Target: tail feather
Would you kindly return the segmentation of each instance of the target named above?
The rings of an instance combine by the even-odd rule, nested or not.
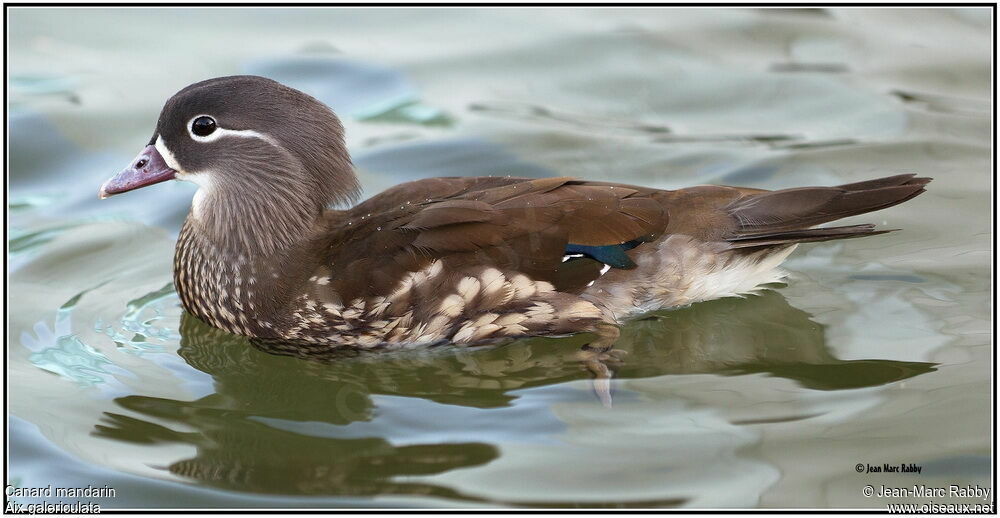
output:
[[[932,180],[923,176],[918,178],[914,173],[897,175],[870,180],[836,186],[838,188],[851,191],[863,190],[919,183],[921,185],[925,185]]]
[[[778,232],[770,234],[741,236],[728,239],[730,248],[746,248],[792,244],[796,243],[815,242],[862,237],[887,233],[899,229],[891,229],[875,230],[875,226],[870,224],[798,230],[785,232]]]
[[[906,174],[831,187],[811,187],[780,190],[748,196],[735,201],[726,208],[737,224],[727,238],[733,248],[743,248],[860,237],[884,233],[891,230],[874,230],[874,225],[859,225],[814,229],[813,226],[847,217],[883,209],[902,203],[924,192],[926,184],[932,179]]]

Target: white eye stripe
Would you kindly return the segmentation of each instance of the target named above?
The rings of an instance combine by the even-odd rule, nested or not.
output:
[[[210,115],[200,114],[190,119],[186,126],[187,131],[190,137],[195,141],[204,143],[213,142],[221,138],[228,136],[243,138],[255,138],[263,140],[277,147],[277,143],[268,135],[252,130],[235,130],[223,128],[216,121],[216,129],[211,133],[204,136],[200,136],[193,133],[192,129],[192,125],[195,120],[201,117],[211,117]]]

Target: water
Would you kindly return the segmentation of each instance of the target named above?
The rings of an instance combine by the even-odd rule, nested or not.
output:
[[[468,9],[12,9],[10,16],[9,318],[7,360],[11,482],[21,487],[111,486],[115,497],[91,499],[105,508],[405,506],[438,507],[809,507],[871,508],[918,499],[865,498],[863,486],[992,485],[991,421],[990,10]],[[444,348],[379,355],[352,355],[322,363],[272,355],[183,314],[170,284],[172,249],[194,186],[172,182],[98,202],[97,188],[146,144],[163,100],[192,81],[236,73],[265,74],[310,92],[340,111],[366,194],[415,178],[458,175],[575,176],[672,188],[715,182],[767,188],[843,183],[911,171],[936,178],[925,195],[898,207],[847,222],[875,222],[900,232],[859,240],[801,246],[788,263],[789,285],[755,298],[721,300],[655,314],[626,326],[619,347],[629,353],[615,369],[612,408],[603,407],[573,354],[587,337],[530,339],[499,348]],[[857,464],[919,464],[921,474],[855,473]],[[935,498],[935,502],[975,503],[975,499]]]

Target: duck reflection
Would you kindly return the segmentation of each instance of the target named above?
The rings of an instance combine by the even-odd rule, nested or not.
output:
[[[196,446],[197,456],[170,464],[171,473],[212,486],[245,491],[301,495],[429,495],[471,501],[478,500],[445,487],[398,479],[405,476],[426,475],[485,464],[498,457],[497,448],[484,442],[442,442],[426,439],[427,444],[394,444],[379,429],[351,427],[351,423],[377,422],[377,398],[384,396],[419,398],[445,404],[485,409],[509,406],[516,390],[590,377],[575,357],[589,336],[520,340],[503,346],[470,349],[450,347],[383,353],[338,351],[326,357],[306,359],[270,354],[271,346],[228,334],[183,314],[179,355],[191,366],[214,377],[215,393],[191,402],[134,395],[117,399],[119,406],[157,422],[172,422],[194,431],[184,433],[125,414],[107,413],[95,434],[133,443],[179,442]],[[616,378],[638,378],[674,374],[740,375],[756,372],[790,379],[809,389],[833,390],[875,386],[901,380],[934,370],[934,364],[880,359],[841,360],[833,356],[825,343],[823,326],[810,320],[810,315],[789,305],[778,292],[770,292],[748,299],[722,299],[679,310],[656,313],[626,326],[616,346],[629,354],[614,369]]]

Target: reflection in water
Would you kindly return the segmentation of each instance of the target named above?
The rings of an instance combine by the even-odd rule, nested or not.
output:
[[[921,362],[905,362],[881,359],[841,360],[833,356],[826,344],[823,326],[811,320],[809,314],[791,306],[780,293],[769,291],[758,297],[743,299],[723,299],[693,306],[680,311],[658,313],[627,327],[622,337],[629,342],[627,349],[634,351],[629,363],[643,363],[618,374],[627,378],[665,374],[709,374],[734,375],[760,373],[790,379],[807,388],[819,390],[851,389],[881,385],[905,379],[935,370],[934,364]]]
[[[192,402],[141,396],[129,396],[115,399],[124,409],[162,421],[175,422],[196,432],[179,432],[165,426],[117,413],[106,413],[103,423],[95,427],[98,436],[140,444],[177,442],[196,446],[198,456],[174,462],[167,467],[174,474],[216,487],[271,494],[312,495],[425,495],[476,501],[447,488],[416,482],[395,482],[392,477],[430,475],[457,468],[481,465],[497,457],[495,447],[482,443],[421,444],[397,446],[380,437],[314,437],[273,427],[268,421],[308,421],[342,425],[371,418],[373,409],[364,386],[359,380],[322,372],[322,366],[269,355],[249,347],[243,338],[218,331],[184,313],[181,324],[181,356],[192,366],[214,376],[217,392]]]
[[[486,464],[500,455],[495,446],[482,442],[443,442],[446,432],[462,425],[427,414],[418,416],[419,424],[403,420],[402,436],[419,437],[423,443],[407,444],[385,438],[386,433],[359,432],[351,423],[391,422],[392,406],[379,410],[385,396],[397,396],[417,407],[417,398],[466,408],[493,409],[509,407],[519,389],[587,378],[588,374],[573,358],[588,336],[523,340],[500,347],[464,348],[446,347],[391,353],[354,353],[344,350],[321,361],[267,354],[266,347],[210,327],[184,313],[181,323],[181,355],[189,365],[214,377],[216,392],[193,402],[133,395],[115,401],[134,415],[147,416],[150,420],[109,412],[94,434],[107,438],[141,444],[177,442],[196,446],[197,456],[169,464],[168,469],[176,475],[220,488],[272,494],[319,495],[431,495],[468,501],[480,501],[446,487],[396,478],[432,474]],[[736,375],[757,372],[791,379],[810,389],[829,390],[874,386],[909,378],[933,370],[933,364],[872,359],[845,361],[834,358],[825,345],[823,327],[809,319],[809,314],[790,306],[779,293],[769,292],[756,298],[719,300],[674,311],[659,312],[625,327],[619,347],[630,354],[615,370],[618,378],[638,378],[674,374]],[[681,505],[682,501],[658,501],[646,505]],[[181,432],[156,423],[176,423]],[[439,441],[426,439],[428,428]]]
[[[173,462],[168,469],[174,474],[214,487],[270,494],[309,495],[425,495],[468,500],[472,499],[447,488],[416,482],[395,482],[392,477],[430,475],[457,468],[481,465],[497,457],[495,447],[481,443],[427,444],[396,446],[379,437],[333,439],[307,436],[274,428],[249,418],[260,410],[253,405],[230,407],[226,399],[216,395],[192,402],[130,396],[117,400],[123,407],[150,416],[173,421],[180,421],[197,428],[195,433],[177,432],[166,427],[114,413],[107,413],[105,423],[96,427],[96,435],[132,442],[147,443],[180,442],[197,446],[197,457]]]

